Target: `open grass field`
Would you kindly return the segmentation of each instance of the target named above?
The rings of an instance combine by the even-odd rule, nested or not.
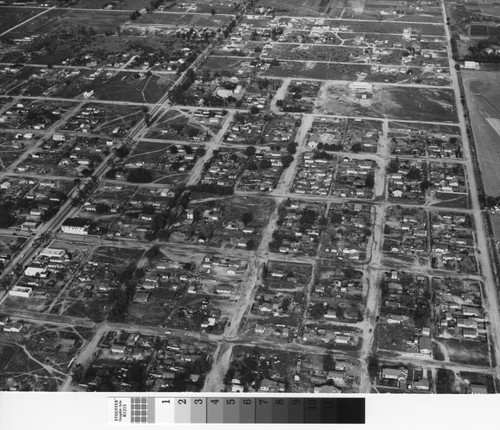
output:
[[[351,81],[357,79],[358,74],[368,74],[370,71],[370,66],[361,64],[337,64],[325,62],[316,62],[310,61],[302,62],[280,61],[278,66],[274,66],[263,72],[263,75],[284,78],[292,77],[297,78],[328,80],[338,80]]]
[[[500,214],[491,214],[490,216],[492,225],[493,227],[493,233],[496,241],[500,240]]]
[[[482,179],[487,195],[500,196],[500,83],[497,72],[461,71],[462,77],[464,85],[466,100],[471,122]]]
[[[380,83],[405,84],[410,85],[414,83],[437,86],[449,86],[450,82],[449,75],[446,71],[440,75],[429,69],[421,67],[411,67],[412,75],[406,74],[406,67],[393,65],[387,67],[391,69],[397,69],[396,73],[384,70],[376,71],[372,71],[370,65],[364,64],[357,64],[335,63],[332,56],[332,62],[326,61],[301,61],[279,60],[279,65],[273,66],[261,73],[266,76],[284,78],[291,77],[295,78],[327,80],[355,81],[362,77],[365,82]],[[303,57],[309,57],[311,54],[307,54]]]
[[[364,116],[380,118],[388,118],[405,120],[435,122],[457,122],[457,117],[453,92],[446,89],[437,89],[404,87],[374,87],[373,97],[366,99],[358,99],[351,95],[346,85],[327,84],[319,91],[317,102],[317,113],[353,116]]]
[[[2,348],[9,348],[6,358],[8,358],[7,362],[5,362],[4,367],[0,369],[0,373],[4,378],[16,376],[20,376],[22,374],[39,371],[42,371],[44,375],[46,373],[39,364],[29,358],[24,352],[21,348],[13,346],[8,346],[2,345]],[[8,357],[10,354],[10,358]]]
[[[189,12],[204,13],[211,13],[212,9],[216,10],[216,14],[226,14],[233,13],[237,8],[238,4],[232,0],[218,0],[214,2],[208,2],[205,0],[197,0],[186,3],[174,2],[171,7],[165,8],[165,11],[178,12],[185,11]],[[130,1],[135,1],[133,0],[127,0]]]
[[[232,17],[225,15],[198,14],[192,13],[181,14],[177,13],[173,14],[165,13],[153,13],[149,14],[145,14],[139,17],[134,23],[145,25],[149,24],[156,25],[167,25],[181,28],[186,27],[219,27],[229,20]]]
[[[451,361],[468,364],[479,365],[489,365],[489,359],[488,346],[486,342],[469,341],[454,339],[445,339],[441,341],[446,346]]]
[[[164,305],[164,301],[161,298],[161,294],[154,292],[150,298],[147,304],[141,304],[133,303],[128,306],[128,315],[127,317],[130,322],[141,324],[154,325],[159,325],[165,321],[171,312],[169,307]]]
[[[17,252],[26,241],[26,238],[12,236],[4,235],[0,235],[0,253],[11,254]]]
[[[440,124],[420,124],[416,125],[411,123],[399,122],[394,122],[390,121],[389,124],[389,129],[404,129],[414,131],[418,131],[420,130],[433,133],[439,133],[456,137],[460,137],[460,131],[459,127],[454,125]]]
[[[383,22],[363,21],[355,21],[343,20],[340,22],[354,32],[377,33],[385,34],[389,33],[396,34],[402,34],[404,29],[409,27],[407,23],[391,22],[387,21]],[[421,24],[412,24],[412,29],[422,35],[431,36],[445,36],[443,23],[437,24],[427,24],[423,23]],[[326,21],[325,24],[330,25],[335,25],[335,21],[330,22]]]
[[[80,318],[88,318],[95,322],[102,322],[105,318],[107,311],[109,311],[109,305],[106,298],[91,298],[93,299],[69,301],[63,304],[63,310],[58,312],[62,315]]]
[[[92,261],[97,261],[97,262],[114,264],[122,266],[126,266],[130,264],[136,264],[139,260],[144,252],[142,249],[127,248],[106,246],[101,246],[95,250],[91,258]]]
[[[151,2],[148,0],[120,0],[113,3],[113,10],[126,10],[131,11],[140,10],[149,6]],[[102,9],[108,2],[104,0],[79,0],[74,7],[84,9]]]
[[[282,44],[274,44],[268,56],[282,60],[320,61],[331,62],[340,62],[363,63],[367,57],[365,53],[365,48],[359,47],[344,46],[318,45]],[[380,64],[388,64],[401,65],[402,50],[392,49],[389,55],[380,58]]]
[[[7,35],[11,38],[30,36],[49,32],[62,25],[67,26],[85,27],[86,28],[92,27],[96,33],[104,33],[107,31],[115,32],[117,27],[129,20],[130,13],[126,11],[122,12],[115,11],[91,10],[86,11],[82,10],[60,9],[54,9],[19,27]]]
[[[241,62],[249,62],[248,58],[233,57],[208,56],[206,60],[201,64],[200,68],[200,72],[204,70],[209,70],[213,74],[216,72],[227,71],[234,72],[238,70],[241,66]]]
[[[7,7],[0,7],[0,34],[8,30],[26,20],[42,12],[45,10],[41,8]],[[10,37],[9,33],[6,37]]]
[[[344,2],[340,2],[336,0],[291,0],[284,2],[281,0],[267,0],[256,4],[257,8],[262,7],[266,8],[267,7],[275,8],[276,16],[318,17],[324,17],[337,18],[341,17],[344,6]]]
[[[414,10],[410,7],[405,8],[404,14],[393,14],[393,11],[397,8],[395,3],[391,4],[383,4],[373,1],[371,2],[365,2],[362,11],[347,10],[343,15],[344,18],[354,17],[360,19],[379,19],[385,21],[400,21],[417,22],[438,23],[442,22],[442,14],[440,6],[432,6],[426,5],[418,10]]]
[[[467,208],[467,209],[471,207],[470,201],[470,197],[468,194],[452,193],[436,193],[435,197],[441,202],[432,204],[432,206],[440,207],[461,208]]]
[[[172,79],[167,75],[159,75],[153,74],[142,77],[135,73],[120,72],[109,79],[105,81],[95,89],[95,96],[100,99],[104,100],[123,101],[142,103],[155,103],[164,95],[172,83]]]
[[[12,359],[13,360],[18,350],[18,348],[17,347],[4,344],[0,343],[0,373],[2,373],[4,369],[9,363]]]
[[[377,326],[376,331],[377,345],[379,350],[401,351],[410,352],[412,347],[406,343],[414,338],[414,329],[404,326],[385,324],[381,324]]]

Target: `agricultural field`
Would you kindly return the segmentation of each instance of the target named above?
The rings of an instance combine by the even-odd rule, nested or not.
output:
[[[150,14],[144,14],[137,18],[133,23],[129,23],[130,26],[134,25],[149,26],[154,27],[156,25],[176,27],[219,27],[223,25],[231,19],[231,16],[225,15],[217,15],[192,13],[180,14],[158,13],[154,13]]]
[[[265,76],[271,77],[304,79],[327,80],[335,80],[350,81],[357,80],[359,76],[367,76],[371,69],[369,65],[359,64],[339,64],[324,62],[314,62],[310,61],[304,62],[299,62],[280,60],[277,64],[270,67],[262,73]]]
[[[127,10],[131,11],[144,9],[151,4],[146,0],[118,0],[108,4],[112,7],[108,7],[113,10]],[[77,0],[75,6],[75,7],[83,9],[104,9],[105,4],[100,0]]]
[[[344,7],[333,0],[294,0],[290,1],[285,4],[277,0],[267,0],[258,3],[255,7],[254,13],[260,13],[272,10],[274,15],[278,17],[283,15],[287,16],[308,17],[329,17],[336,18],[341,16]]]
[[[234,3],[232,0],[219,0],[214,3],[208,3],[204,0],[195,0],[188,3],[168,2],[164,7],[164,11],[181,12],[195,12],[200,14],[203,13],[212,13],[212,10],[215,10],[216,14],[231,14],[235,12],[239,9],[239,5]]]
[[[36,8],[14,7],[0,7],[0,34],[8,30],[30,18],[44,11],[42,9]],[[10,37],[10,33],[7,33],[4,37]]]
[[[465,92],[477,154],[483,184],[484,184],[486,194],[497,198],[500,185],[500,176],[498,168],[500,161],[500,145],[497,143],[500,135],[500,86],[498,83],[498,74],[494,72],[461,71]]]
[[[394,21],[390,22],[368,22],[360,20],[356,21],[346,19],[342,19],[341,23],[345,26],[347,26],[350,31],[355,32],[391,34],[402,34],[405,29],[409,27],[407,23],[399,23]],[[444,26],[441,22],[437,25],[429,23],[416,23],[411,25],[412,34],[424,36],[445,36]],[[331,21],[325,20],[325,24],[335,25],[336,21]]]
[[[415,4],[408,4],[403,7],[395,4],[380,4],[376,2],[365,2],[362,11],[351,6],[343,15],[343,18],[376,19],[386,21],[400,21],[434,23],[443,23],[441,7],[433,5],[427,4],[423,7]]]
[[[82,27],[86,29],[92,27],[95,33],[103,34],[107,31],[115,34],[117,27],[130,20],[130,12],[106,11],[101,10],[97,11],[89,11],[66,9],[53,9],[42,15],[8,33],[8,38],[20,38],[28,36],[33,36],[50,32],[57,27]]]

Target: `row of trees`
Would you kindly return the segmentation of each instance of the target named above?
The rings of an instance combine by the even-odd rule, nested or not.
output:
[[[191,186],[190,189],[193,192],[206,193],[220,195],[231,195],[235,192],[232,186],[224,186],[218,185],[214,183],[199,183],[199,184]]]

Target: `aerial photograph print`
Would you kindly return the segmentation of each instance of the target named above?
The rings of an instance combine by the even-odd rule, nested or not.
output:
[[[222,393],[237,396],[312,394],[322,397],[361,394],[500,394],[500,2],[485,0],[1,0],[0,5],[0,392],[35,392]]]

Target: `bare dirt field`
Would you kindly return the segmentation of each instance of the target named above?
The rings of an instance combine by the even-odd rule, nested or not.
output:
[[[486,194],[494,196],[500,195],[500,82],[498,79],[498,73],[494,72],[468,71],[461,71],[465,91],[466,99],[473,131],[477,154]]]
[[[389,118],[418,121],[439,122],[457,122],[457,117],[453,94],[451,90],[428,88],[374,87],[372,96],[365,99],[359,98],[344,84],[328,84],[320,90],[317,100],[317,113],[352,116],[365,116],[379,118]]]

